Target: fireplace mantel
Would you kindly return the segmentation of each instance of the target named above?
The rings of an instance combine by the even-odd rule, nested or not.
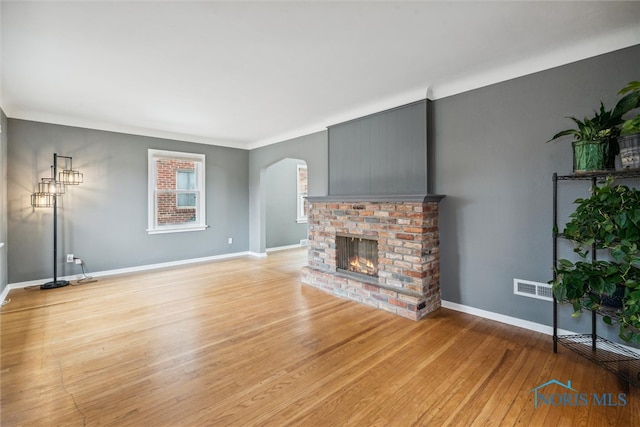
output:
[[[415,202],[419,203],[440,202],[444,195],[437,195],[412,194],[408,195],[337,195],[315,196],[310,196],[306,199],[312,203],[321,202]]]

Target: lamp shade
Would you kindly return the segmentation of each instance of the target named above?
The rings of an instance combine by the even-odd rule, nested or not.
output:
[[[64,170],[59,173],[59,182],[60,182],[66,185],[80,185],[83,181],[83,174],[76,170]]]
[[[51,193],[41,192],[36,192],[31,195],[31,205],[34,207],[53,207],[54,205],[55,194]]]
[[[50,193],[54,195],[63,195],[65,192],[65,187],[63,183],[59,181],[56,181],[52,178],[41,178],[41,183],[39,183],[39,192]]]

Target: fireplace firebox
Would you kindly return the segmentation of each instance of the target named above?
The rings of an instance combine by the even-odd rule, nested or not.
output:
[[[378,273],[378,245],[376,239],[368,239],[361,236],[343,235],[336,235],[336,269],[346,272],[362,274],[373,277],[377,277]]]

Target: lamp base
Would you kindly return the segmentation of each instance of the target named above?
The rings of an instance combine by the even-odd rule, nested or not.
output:
[[[58,288],[66,286],[70,284],[70,282],[65,280],[57,280],[55,281],[48,282],[46,283],[41,285],[39,289],[51,289]]]

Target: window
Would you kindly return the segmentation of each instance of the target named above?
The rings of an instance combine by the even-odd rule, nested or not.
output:
[[[149,174],[148,234],[204,230],[207,226],[205,214],[205,156],[201,154],[185,153],[150,149],[148,152]]]
[[[177,192],[177,203],[176,205],[177,209],[184,209],[188,208],[195,209],[196,205],[196,193],[187,190],[195,190],[196,188],[195,179],[196,175],[194,170],[178,170],[176,178],[177,186],[176,184]]]
[[[306,199],[307,195],[307,166],[298,164],[297,167],[297,222],[302,223],[307,222],[308,207],[308,203]]]

